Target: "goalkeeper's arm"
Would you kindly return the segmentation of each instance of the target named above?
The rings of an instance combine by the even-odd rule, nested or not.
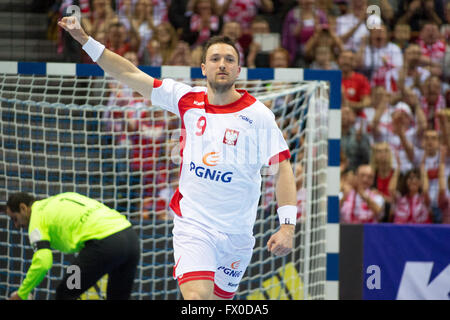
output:
[[[27,272],[27,274],[19,289],[15,295],[23,300],[27,300],[31,292],[35,287],[39,285],[46,275],[49,269],[51,269],[53,261],[52,252],[50,249],[41,249],[36,251],[33,255],[32,262],[30,267]]]
[[[139,93],[146,99],[150,99],[154,81],[152,77],[140,70],[128,60],[107,49],[102,45],[86,34],[75,16],[62,18],[57,24],[66,31],[77,41],[82,45],[84,49],[92,59],[95,62],[107,73],[111,76]]]

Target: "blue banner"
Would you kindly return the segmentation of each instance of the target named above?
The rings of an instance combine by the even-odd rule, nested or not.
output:
[[[450,300],[450,225],[400,225],[386,224],[372,225],[366,224],[364,228],[363,285],[363,300],[421,300],[425,299],[442,300]]]

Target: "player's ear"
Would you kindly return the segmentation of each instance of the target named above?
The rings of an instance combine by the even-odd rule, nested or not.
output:
[[[19,206],[19,210],[21,214],[26,214],[28,209],[28,206],[26,204],[22,203],[20,203]]]
[[[205,65],[204,63],[201,63],[201,68],[203,77],[204,76],[206,76],[206,72]]]

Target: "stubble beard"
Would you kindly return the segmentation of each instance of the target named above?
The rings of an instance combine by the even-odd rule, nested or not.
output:
[[[220,94],[224,93],[228,91],[233,87],[234,83],[233,81],[228,82],[224,83],[219,83],[215,81],[208,80],[208,84],[211,89],[212,89],[214,93],[219,94]]]

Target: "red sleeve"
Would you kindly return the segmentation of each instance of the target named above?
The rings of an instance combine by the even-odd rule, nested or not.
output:
[[[285,150],[277,154],[270,158],[269,163],[269,165],[271,165],[275,164],[280,163],[285,160],[288,159],[290,159],[291,155],[289,151],[290,150]]]
[[[154,79],[153,86],[153,88],[157,88],[161,86],[162,84],[162,80],[156,79]]]

